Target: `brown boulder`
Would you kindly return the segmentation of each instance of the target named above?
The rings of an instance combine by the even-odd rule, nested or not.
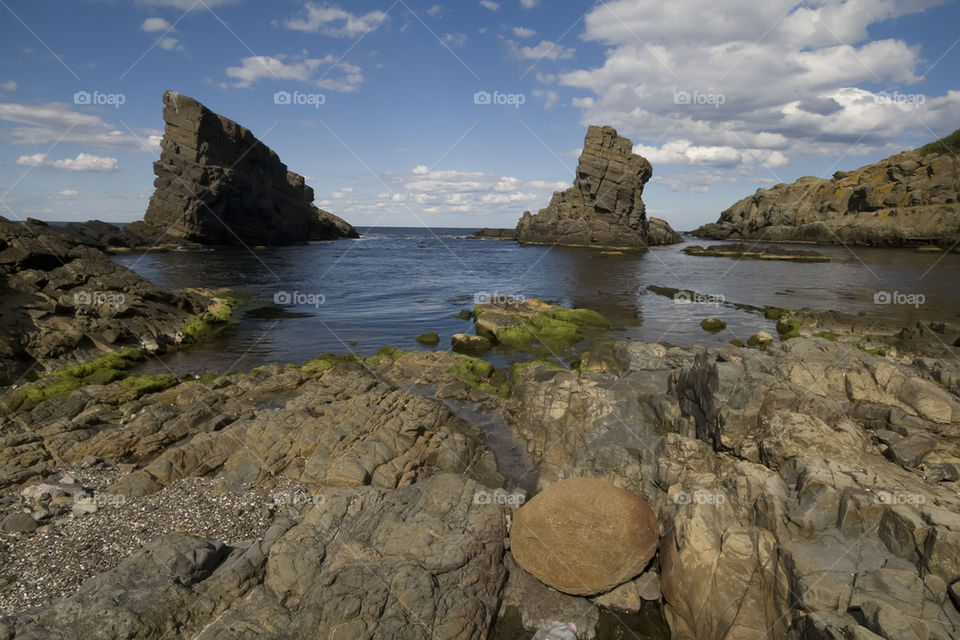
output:
[[[656,551],[659,539],[659,530],[655,516],[645,500],[636,494],[603,480],[587,478],[572,478],[551,485],[517,511],[511,532],[511,551],[518,564],[542,582],[560,591],[575,595],[590,595],[607,591],[635,577],[643,571]]]

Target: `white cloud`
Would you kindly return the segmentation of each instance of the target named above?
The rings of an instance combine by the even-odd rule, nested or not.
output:
[[[196,0],[136,0],[136,3],[141,5],[160,6],[183,10],[198,9],[202,9],[204,5],[211,8],[238,2],[240,0],[204,0],[203,4],[198,4]]]
[[[467,40],[467,36],[459,32],[454,33],[445,33],[442,38],[443,42],[448,46],[452,48],[462,48],[465,44]]]
[[[492,11],[497,11],[500,7],[499,3],[495,2],[491,0],[480,0],[480,5],[485,8]]]
[[[48,168],[73,172],[111,172],[120,170],[117,159],[112,157],[103,157],[85,153],[79,153],[76,158],[66,158],[58,160],[51,159],[44,153],[20,156],[17,160],[17,164],[23,166]]]
[[[318,32],[331,37],[356,37],[377,29],[388,16],[384,11],[372,11],[362,16],[351,13],[336,5],[317,5],[309,3],[305,7],[306,17],[286,20],[283,25],[289,29],[312,33]]]
[[[442,14],[444,9],[442,5],[436,4],[429,8],[426,12],[429,16],[433,17],[438,18],[442,17]]]
[[[353,187],[345,187],[338,191],[334,191],[331,195],[332,198],[337,199],[342,199],[348,197],[353,191]]]
[[[79,195],[79,191],[72,189],[64,189],[57,192],[53,195],[60,197],[75,197]]]
[[[522,38],[527,38],[531,37],[536,34],[536,31],[532,29],[524,27],[513,27],[512,31],[515,37]]]
[[[521,0],[520,4],[523,8],[528,9],[534,8],[539,5],[539,0]]]
[[[568,59],[572,57],[576,50],[550,41],[543,40],[536,46],[529,46],[519,47],[513,40],[508,40],[509,45],[516,56],[522,59],[533,60],[539,60],[544,59],[551,60]]]
[[[608,123],[638,143],[638,150],[654,162],[707,166],[730,171],[739,168],[778,167],[799,158],[899,151],[898,136],[911,131],[922,139],[932,138],[924,123],[941,135],[952,131],[960,119],[960,91],[948,91],[944,96],[922,96],[917,106],[884,102],[876,86],[910,95],[927,66],[918,47],[897,38],[870,39],[869,27],[882,21],[938,4],[945,0],[818,0],[812,3],[795,0],[728,0],[720,13],[707,0],[612,0],[593,9],[586,17],[584,39],[606,45],[605,60],[600,66],[560,74],[560,84],[587,92],[572,99],[572,105],[583,110],[582,124]]]
[[[18,126],[0,130],[0,137],[9,138],[13,144],[32,145],[50,144],[55,142],[74,143],[89,148],[158,153],[162,132],[155,129],[139,129],[131,132],[122,126],[115,126],[92,114],[73,111],[73,105],[62,103],[30,104],[0,103],[0,120],[14,123]]]
[[[233,87],[246,88],[262,78],[271,78],[279,80],[295,80],[329,90],[341,92],[355,92],[363,82],[362,68],[347,62],[337,62],[337,58],[331,54],[320,58],[310,58],[305,51],[302,56],[255,56],[243,58],[239,67],[227,67],[226,72],[227,76],[234,79]],[[338,77],[329,77],[329,69],[325,74],[316,75],[319,70],[331,66],[338,71]]]
[[[11,92],[16,91],[19,87],[18,83],[14,81],[10,80],[11,81],[6,81],[0,84],[0,90]]]
[[[165,31],[171,28],[171,24],[163,18],[157,17],[147,18],[141,25],[140,29],[146,32],[156,32]]]
[[[157,44],[161,49],[170,51],[171,50],[183,51],[184,49],[176,38],[170,36],[161,38],[157,42]]]
[[[544,109],[548,111],[553,109],[559,101],[560,97],[557,91],[551,90],[546,90],[536,89],[532,92],[534,96],[544,99]]]

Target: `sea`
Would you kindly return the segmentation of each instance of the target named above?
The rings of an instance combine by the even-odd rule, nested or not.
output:
[[[717,345],[764,330],[776,336],[775,323],[739,304],[829,310],[906,320],[960,322],[957,284],[960,280],[960,253],[925,253],[910,249],[799,245],[829,257],[831,262],[797,262],[689,256],[684,246],[718,244],[686,235],[684,243],[622,253],[565,247],[523,246],[511,241],[471,238],[474,228],[375,227],[365,230],[360,238],[253,250],[240,247],[117,255],[113,259],[162,287],[230,288],[246,300],[231,322],[201,344],[173,353],[146,367],[178,373],[245,371],[268,362],[301,363],[326,353],[372,355],[385,345],[404,350],[429,349],[415,341],[418,335],[434,331],[441,337],[436,349],[449,349],[452,334],[473,332],[472,321],[458,316],[478,302],[534,297],[568,306],[598,310],[610,320],[612,328],[591,334],[570,352],[538,355],[569,361],[595,341],[638,340],[682,345]],[[484,356],[497,365],[534,356],[496,347]],[[699,326],[706,317],[720,317],[728,326],[714,335]],[[694,292],[699,295],[663,296],[648,289],[650,285]]]

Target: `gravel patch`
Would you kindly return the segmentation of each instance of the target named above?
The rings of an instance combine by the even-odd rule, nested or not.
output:
[[[261,539],[277,513],[296,517],[310,500],[306,485],[280,476],[271,490],[261,487],[238,492],[227,490],[213,478],[187,478],[148,496],[130,498],[106,493],[105,489],[131,469],[101,463],[98,468],[72,469],[48,478],[48,482],[73,479],[87,494],[86,504],[95,504],[96,512],[82,513],[76,507],[76,497],[26,499],[14,491],[0,496],[0,521],[11,513],[32,511],[40,526],[32,533],[0,532],[0,616],[11,615],[74,593],[85,579],[109,570],[152,540],[171,532],[182,532],[220,541],[231,546],[244,546]]]

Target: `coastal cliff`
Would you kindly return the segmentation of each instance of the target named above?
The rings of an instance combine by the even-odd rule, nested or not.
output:
[[[356,230],[342,219],[313,205],[314,194],[301,175],[288,170],[275,153],[256,138],[248,129],[210,110],[196,100],[173,91],[167,91],[163,95],[165,128],[160,159],[154,165],[156,188],[144,217],[146,225],[161,230],[169,237],[205,244],[224,244],[273,245],[358,236]]]
[[[635,248],[679,242],[680,238],[664,220],[647,217],[642,195],[644,186],[652,176],[652,167],[648,160],[632,152],[633,144],[611,127],[590,126],[586,135],[573,186],[562,192],[555,192],[549,204],[534,215],[525,211],[516,228],[517,240],[522,244],[552,244],[606,248]]]
[[[950,136],[917,149],[900,153],[853,171],[838,171],[830,180],[814,177],[804,177],[791,184],[779,184],[769,189],[761,189],[722,212],[718,221],[698,228],[693,235],[715,239],[752,239],[770,241],[798,241],[880,246],[899,246],[922,243],[950,247],[960,239],[960,130]]]

